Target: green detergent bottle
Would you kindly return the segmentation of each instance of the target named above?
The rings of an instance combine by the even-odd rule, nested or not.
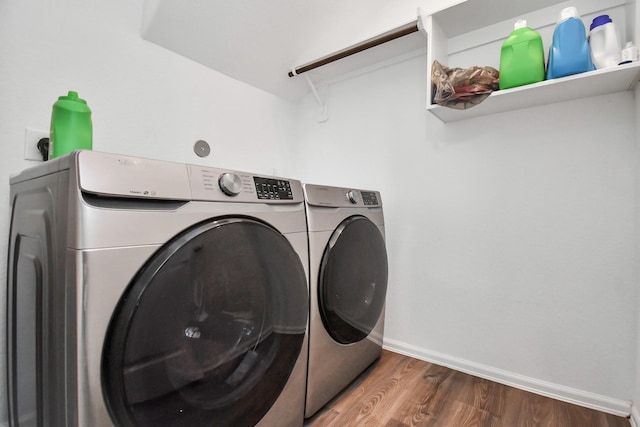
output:
[[[526,20],[518,20],[514,26],[514,30],[504,42],[501,51],[499,85],[499,89],[506,89],[538,82],[543,81],[545,77],[545,68],[543,44],[540,34],[528,27]]]
[[[55,158],[79,149],[92,149],[92,127],[91,112],[85,100],[78,97],[78,93],[74,91],[69,91],[67,96],[60,96],[53,106],[50,131],[49,155],[49,159]]]

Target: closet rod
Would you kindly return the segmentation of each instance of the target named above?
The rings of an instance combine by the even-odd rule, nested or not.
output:
[[[373,38],[364,41],[360,43],[329,55],[290,71],[287,76],[292,77],[307,72],[314,69],[374,47],[396,39],[418,31],[418,19],[403,26],[387,32]]]

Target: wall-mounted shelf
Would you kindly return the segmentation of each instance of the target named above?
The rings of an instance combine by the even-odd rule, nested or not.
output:
[[[629,90],[636,84],[640,76],[640,63],[636,62],[632,64],[627,64],[614,68],[594,71],[505,90],[497,91],[481,103],[471,108],[464,110],[458,110],[431,104],[426,108],[443,122],[450,122],[541,105]]]
[[[444,122],[455,121],[547,104],[629,90],[634,87],[640,77],[640,63],[628,64],[614,68],[589,72],[511,89],[495,92],[483,102],[466,110],[458,110],[431,104],[431,69],[434,59],[449,67],[492,66],[498,70],[501,44],[512,30],[514,22],[520,18],[526,19],[529,26],[540,33],[547,51],[550,45],[558,14],[564,7],[575,6],[587,28],[593,17],[605,13],[611,16],[621,37],[621,43],[634,39],[635,27],[635,0],[575,0],[570,2],[554,0],[542,0],[527,2],[508,0],[493,0],[489,8],[483,0],[469,0],[423,18],[427,39],[427,110]]]

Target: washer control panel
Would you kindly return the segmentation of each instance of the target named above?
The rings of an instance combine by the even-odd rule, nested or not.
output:
[[[79,185],[82,191],[102,196],[165,200],[227,201],[250,203],[267,203],[271,204],[302,203],[304,199],[302,184],[297,180],[278,177],[262,176],[244,172],[194,165],[83,150],[74,154],[78,160],[77,170]],[[51,161],[52,168],[58,164]]]
[[[276,177],[266,177],[238,171],[230,171],[202,166],[188,165],[192,196],[194,200],[216,201],[228,200],[226,201],[273,203],[297,203],[303,200],[301,183],[296,180],[292,180]]]

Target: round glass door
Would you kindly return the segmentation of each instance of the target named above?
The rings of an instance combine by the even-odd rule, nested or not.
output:
[[[102,370],[103,390],[115,424],[123,426],[253,426],[262,419],[281,393],[299,356],[305,336],[308,316],[308,293],[305,273],[299,257],[284,236],[266,224],[247,218],[222,218],[200,224],[184,232],[162,247],[138,273],[121,299],[110,322],[103,350]]]
[[[383,311],[385,302],[388,276],[388,268],[385,244],[383,237],[378,229],[370,220],[363,216],[352,216],[343,221],[333,233],[325,250],[320,268],[318,294],[321,318],[327,331],[333,339],[342,344],[348,344],[357,342],[368,336],[375,326]]]

